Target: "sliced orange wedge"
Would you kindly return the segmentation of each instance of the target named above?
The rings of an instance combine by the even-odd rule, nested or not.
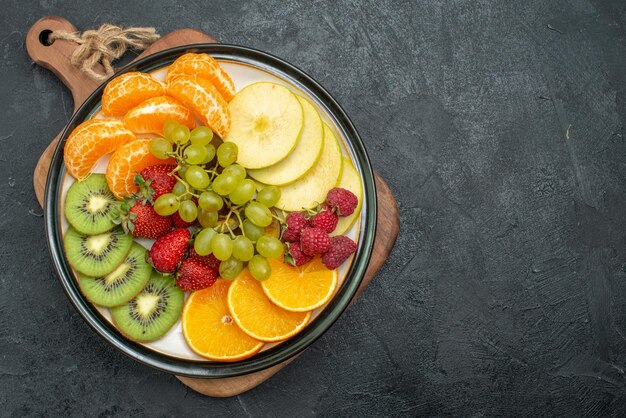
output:
[[[187,53],[178,58],[168,69],[167,80],[168,82],[181,75],[200,77],[211,82],[226,101],[230,101],[233,97],[235,93],[235,86],[233,81],[229,75],[222,69],[217,61],[209,55],[204,53],[200,54],[191,53]]]
[[[172,119],[179,123],[184,125],[191,129],[195,127],[196,123],[193,113],[172,97],[166,96],[159,96],[147,100],[130,110],[124,117],[124,125],[132,131],[139,134],[148,133],[163,135],[163,126],[166,121]]]
[[[155,97],[163,95],[165,91],[163,84],[149,75],[141,72],[130,72],[121,75],[109,82],[105,88],[102,97],[102,110],[105,115],[110,116],[122,116],[145,100]]]
[[[281,341],[296,334],[306,326],[311,316],[311,312],[290,312],[272,303],[264,293],[261,284],[251,276],[246,268],[231,285],[228,294],[228,306],[232,317],[242,330],[251,337],[258,340],[269,342]]]
[[[286,310],[297,312],[311,311],[327,303],[332,297],[337,286],[338,280],[337,270],[326,269],[319,256],[308,263],[299,267],[294,267],[276,259],[268,260],[272,269],[272,273],[269,279],[261,283],[265,295],[275,304]]]
[[[184,338],[192,350],[203,357],[218,361],[236,361],[245,359],[257,353],[265,344],[252,338],[242,331],[234,321],[230,314],[227,303],[227,295],[230,283],[225,280],[218,280],[213,286],[192,293],[186,302],[182,315],[182,326]]]

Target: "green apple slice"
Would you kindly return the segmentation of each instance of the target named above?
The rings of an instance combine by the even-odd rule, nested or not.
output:
[[[285,186],[279,186],[281,193],[281,197],[275,207],[287,211],[296,211],[313,208],[325,201],[328,191],[336,185],[341,175],[343,163],[342,153],[338,142],[334,134],[328,126],[324,123],[324,142],[321,155],[318,161],[306,175],[292,183]]]
[[[322,151],[324,138],[324,131],[321,119],[319,115],[311,103],[307,100],[301,97],[297,97],[303,109],[304,120],[301,134],[294,150],[287,157],[275,164],[265,168],[248,170],[248,174],[253,178],[262,183],[269,185],[286,185],[302,177],[315,165]]]
[[[304,117],[302,107],[296,95],[284,86],[268,82],[260,82],[248,86],[236,94],[229,104],[231,119],[230,129],[223,140],[235,143],[238,147],[238,154],[237,163],[248,169],[257,169],[267,167],[277,163],[286,157],[294,150],[302,130]]]
[[[341,235],[348,231],[355,221],[359,216],[361,210],[363,198],[362,181],[360,176],[350,160],[344,157],[342,174],[336,187],[347,189],[356,195],[358,199],[358,204],[356,209],[351,215],[344,217],[339,217],[339,220],[335,229],[330,235],[332,236]]]

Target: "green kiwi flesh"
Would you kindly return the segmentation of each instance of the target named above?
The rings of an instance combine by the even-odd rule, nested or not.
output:
[[[150,278],[152,271],[152,267],[147,263],[146,259],[148,253],[146,249],[137,243],[133,243],[130,251],[122,263],[118,266],[110,273],[104,276],[95,278],[82,275],[79,275],[78,281],[83,294],[92,302],[100,306],[107,307],[117,306],[126,303],[140,292],[145,286]]]
[[[66,256],[68,261],[73,268],[84,275],[92,277],[101,277],[110,273],[120,265],[130,250],[133,240],[132,236],[124,233],[121,227],[96,235],[89,235],[81,234],[72,227],[69,227],[64,236],[64,244]]]
[[[106,179],[103,174],[92,174],[84,180],[74,182],[70,187],[66,195],[64,210],[65,216],[67,220],[78,232],[89,235],[102,233],[111,230],[116,224],[112,221],[118,214],[118,203],[107,185]]]
[[[147,284],[141,292],[126,304],[110,309],[115,324],[122,333],[135,341],[146,342],[161,338],[177,322],[182,312],[184,301],[184,292],[176,286],[174,278],[161,275],[154,272]]]

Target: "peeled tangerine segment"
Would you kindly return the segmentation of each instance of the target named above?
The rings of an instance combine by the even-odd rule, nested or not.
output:
[[[165,91],[163,84],[148,74],[140,72],[128,72],[116,77],[107,84],[103,92],[102,99],[102,110],[105,115],[110,116],[123,116],[131,109],[148,99],[163,95]]]
[[[124,123],[127,128],[136,133],[150,133],[158,135],[163,135],[163,126],[165,122],[171,119],[192,129],[196,126],[194,114],[174,98],[167,96],[160,96],[146,100],[130,110],[124,117]]]
[[[230,101],[233,97],[235,93],[235,87],[234,83],[228,74],[222,69],[217,61],[212,57],[205,53],[198,54],[194,53],[186,53],[175,60],[168,69],[167,78],[168,82],[181,75],[200,77],[210,81],[216,88],[226,101]]]
[[[120,228],[116,228],[111,231],[96,235],[84,235],[77,232],[74,228],[70,227],[66,232],[64,239],[64,244],[67,260],[74,269],[87,276],[100,277],[108,274],[121,264],[128,253],[133,242],[132,236],[126,233]]]
[[[68,173],[79,180],[83,179],[89,175],[92,168],[101,157],[112,152],[121,146],[135,140],[136,136],[132,131],[128,130],[120,120],[114,119],[92,119],[77,126],[70,135],[67,140],[64,147],[64,160]]]
[[[93,174],[82,181],[77,181],[72,184],[67,193],[65,201],[64,210],[65,216],[68,222],[79,232],[85,234],[98,234],[109,230],[116,226],[113,219],[117,203],[114,196],[108,187],[104,174]]]
[[[313,208],[325,201],[327,193],[337,184],[341,174],[343,161],[342,154],[339,144],[334,134],[328,126],[324,123],[324,143],[321,155],[317,162],[313,167],[305,176],[290,184],[285,186],[280,186],[281,196],[275,207],[287,211],[298,211]]]
[[[287,157],[294,149],[300,137],[304,119],[302,106],[296,95],[284,86],[268,82],[260,82],[248,86],[236,94],[229,104],[231,119],[231,127],[223,140],[233,142],[238,146],[238,154],[237,163],[248,169],[255,169],[264,168],[277,163]]]
[[[335,187],[343,188],[348,190],[355,194],[358,199],[358,204],[355,210],[351,215],[344,217],[340,217],[335,230],[330,234],[331,236],[342,235],[350,228],[358,217],[361,210],[363,199],[362,179],[354,167],[350,160],[344,157],[343,168],[341,178]]]
[[[298,96],[298,99],[303,109],[303,126],[301,134],[295,148],[287,157],[275,164],[265,168],[253,170],[247,170],[249,175],[260,182],[269,185],[284,185],[292,182],[304,176],[314,165],[317,161],[322,151],[324,139],[324,130],[321,118],[311,103],[307,100]]]
[[[219,280],[212,286],[192,293],[187,300],[182,315],[182,328],[185,339],[192,350],[203,357],[219,361],[237,361],[250,357],[256,353],[263,347],[264,343],[254,339],[242,331],[232,318],[227,303],[227,295],[230,282],[225,280]]]

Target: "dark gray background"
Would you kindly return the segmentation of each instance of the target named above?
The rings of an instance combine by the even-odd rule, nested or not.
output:
[[[0,135],[0,416],[42,415],[108,416],[309,415],[622,415],[626,414],[624,365],[626,360],[626,149],[623,126],[626,113],[626,6],[623,1],[579,0],[367,2],[179,1],[165,7],[154,1],[3,1],[0,31],[0,113],[2,120]],[[300,358],[260,387],[233,399],[208,399],[186,389],[173,377],[139,365],[104,343],[78,316],[56,280],[45,243],[42,213],[32,193],[32,172],[40,153],[72,115],[71,96],[51,73],[33,64],[24,50],[24,35],[35,20],[50,13],[66,16],[81,30],[107,23],[156,27],[161,34],[183,27],[199,28],[228,42],[260,48],[290,61],[315,77],[343,104],[365,141],[373,164],[395,192],[401,212],[401,233],[389,262],[358,302]]]

